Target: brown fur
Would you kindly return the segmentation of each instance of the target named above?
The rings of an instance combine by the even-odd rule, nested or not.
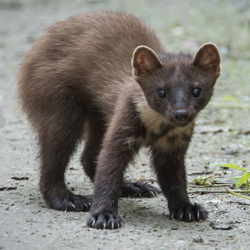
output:
[[[40,150],[41,166],[40,188],[45,200],[51,208],[61,210],[84,211],[90,209],[92,201],[84,196],[76,195],[67,190],[64,180],[64,173],[70,158],[79,142],[84,139],[85,145],[81,160],[84,170],[95,185],[95,198],[88,223],[90,227],[114,229],[121,226],[122,221],[117,212],[119,196],[143,196],[150,197],[159,192],[157,188],[141,182],[131,183],[123,178],[124,170],[142,146],[149,146],[151,151],[152,165],[156,172],[161,189],[167,199],[171,218],[188,221],[205,220],[207,216],[206,210],[196,204],[191,204],[187,196],[184,158],[192,136],[196,115],[206,106],[212,95],[214,85],[219,74],[220,56],[217,47],[210,43],[202,46],[195,57],[189,54],[176,54],[166,53],[159,40],[149,26],[132,15],[121,12],[107,11],[99,11],[71,17],[50,27],[29,52],[21,66],[18,83],[19,95],[23,108],[37,133]],[[201,89],[200,96],[193,97],[196,88]]]

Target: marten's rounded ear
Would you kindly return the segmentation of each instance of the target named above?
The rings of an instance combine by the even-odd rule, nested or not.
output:
[[[135,76],[139,76],[143,74],[145,75],[149,75],[152,74],[153,71],[163,66],[162,63],[157,55],[153,50],[146,46],[138,46],[134,51],[133,53],[132,62],[131,61],[134,70],[134,74]]]
[[[214,72],[215,73],[219,76],[220,72],[220,68],[221,58],[220,53],[216,45],[212,43],[206,43],[202,45],[197,52],[193,61],[193,65],[201,68],[206,71]]]

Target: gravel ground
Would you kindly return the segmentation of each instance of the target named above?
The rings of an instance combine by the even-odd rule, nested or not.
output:
[[[231,99],[236,100],[239,107],[250,104],[250,90],[249,86],[250,74],[249,40],[250,35],[249,26],[250,14],[248,1],[209,1],[209,4],[194,0],[178,6],[174,1],[142,1],[136,5],[131,1],[64,1],[0,0],[0,151],[0,249],[8,250],[19,249],[169,249],[250,249],[250,204],[248,200],[220,192],[233,187],[231,177],[241,174],[237,171],[227,170],[214,166],[215,162],[230,162],[250,169],[250,127],[249,108],[221,108],[215,103],[224,97],[224,103],[228,104]],[[16,99],[16,78],[20,63],[44,28],[55,22],[71,15],[101,8],[109,8],[129,11],[144,19],[154,27],[170,51],[186,50],[195,51],[198,45],[211,40],[219,45],[223,59],[223,71],[217,85],[213,101],[200,116],[193,141],[187,157],[187,169],[189,182],[202,175],[217,175],[211,179],[211,187],[207,187],[190,184],[189,189],[191,200],[203,204],[209,212],[208,221],[200,223],[186,223],[169,220],[166,199],[161,195],[151,199],[124,198],[119,200],[119,211],[125,222],[122,228],[114,231],[89,229],[86,224],[89,213],[70,213],[55,211],[47,208],[38,189],[39,171],[36,157],[37,151],[35,137],[27,121],[20,111]],[[78,152],[73,158],[68,169],[66,178],[69,188],[76,192],[92,195],[94,188],[81,169]],[[126,173],[132,181],[139,178],[148,181],[154,181],[155,177],[149,166],[147,151],[143,149]]]

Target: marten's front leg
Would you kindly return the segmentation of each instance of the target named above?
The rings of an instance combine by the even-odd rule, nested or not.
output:
[[[90,217],[87,222],[88,226],[93,227],[99,229],[113,229],[121,227],[122,219],[118,215],[118,200],[123,182],[123,177],[125,169],[135,154],[135,150],[128,146],[126,142],[129,135],[129,131],[123,130],[119,124],[121,122],[113,122],[114,126],[111,125],[106,134],[104,140],[103,144],[102,149],[98,157],[97,167],[96,172],[94,183],[95,183],[94,190],[94,203],[91,209],[91,213]]]
[[[187,192],[186,176],[184,160],[186,150],[183,146],[183,148],[173,149],[167,152],[163,152],[159,150],[152,150],[152,159],[163,194],[165,195],[168,201],[168,206],[170,213],[170,219],[180,220],[189,222],[190,221],[206,221],[208,213],[204,208],[197,204],[192,204],[189,200]]]

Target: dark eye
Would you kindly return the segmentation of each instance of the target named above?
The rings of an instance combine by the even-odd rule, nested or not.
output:
[[[201,89],[197,88],[196,87],[193,91],[193,96],[195,97],[199,97],[201,92]]]
[[[165,91],[161,89],[161,90],[158,91],[158,96],[161,98],[165,98],[166,96]]]

